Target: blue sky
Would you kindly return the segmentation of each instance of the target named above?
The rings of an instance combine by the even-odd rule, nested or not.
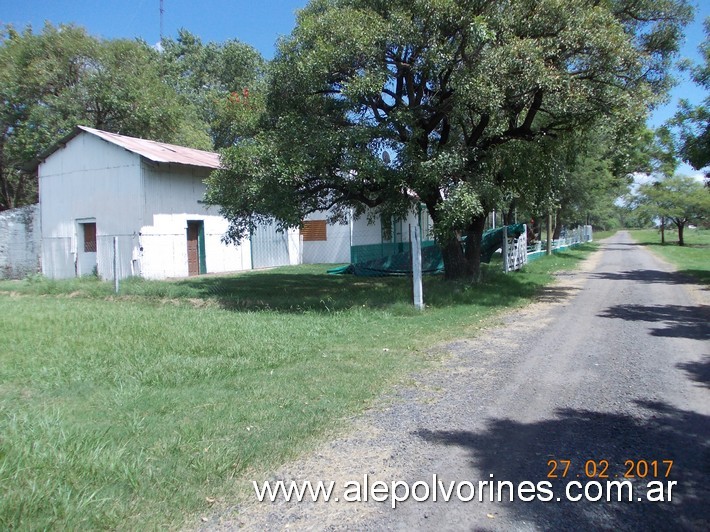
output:
[[[306,5],[307,0],[164,0],[164,35],[174,37],[179,28],[186,28],[206,41],[222,41],[235,38],[254,46],[267,58],[273,57],[275,43],[279,36],[288,35],[294,26],[296,10]],[[11,23],[19,29],[29,24],[39,31],[46,20],[55,24],[72,22],[86,28],[91,34],[108,38],[141,38],[152,44],[158,42],[160,34],[159,0],[0,0],[0,24]],[[678,77],[681,83],[672,91],[670,102],[654,111],[648,125],[657,126],[673,115],[679,98],[686,98],[697,104],[707,96],[688,80],[687,75],[680,73]],[[697,45],[703,40],[702,20],[710,15],[710,1],[696,0],[696,20],[686,29],[686,40],[680,55],[698,61]]]
[[[307,4],[307,0],[163,0],[164,10],[164,34],[168,37],[176,36],[177,30],[183,27],[201,37],[203,41],[222,41],[235,38],[252,45],[268,58],[272,57],[276,40],[281,35],[289,34],[295,23],[295,11]],[[54,24],[71,22],[84,27],[93,35],[109,38],[130,38],[139,37],[152,44],[159,42],[160,32],[159,0],[0,0],[0,24],[13,23],[18,29],[30,24],[39,31],[47,19]]]

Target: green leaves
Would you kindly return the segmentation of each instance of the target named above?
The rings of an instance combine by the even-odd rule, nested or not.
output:
[[[710,165],[710,93],[701,105],[693,106],[686,100],[681,100],[677,114],[669,125],[675,128],[680,140],[679,152],[682,158],[696,169],[700,170]],[[699,48],[705,64],[695,66],[685,65],[694,81],[708,92],[710,88],[710,17],[705,22],[705,39]]]
[[[440,241],[445,242],[451,238],[452,229],[466,227],[472,219],[485,213],[477,191],[471,184],[465,182],[461,182],[449,188],[447,192],[445,200],[437,204],[437,224],[434,228],[435,234]]]
[[[689,223],[698,223],[710,218],[710,193],[701,182],[691,177],[675,175],[655,182],[645,184],[639,187],[636,209],[638,214],[650,220],[660,218],[662,222],[666,219],[673,221],[679,229],[679,244],[683,246],[683,227]]]
[[[212,147],[218,149],[233,146],[241,140],[255,135],[259,130],[265,103],[264,91],[265,61],[253,47],[235,40],[229,40],[223,43],[203,43],[198,37],[186,30],[180,29],[177,39],[163,39],[161,61],[164,83],[177,93],[179,100],[194,109],[195,116],[209,133]]]
[[[292,166],[300,172],[299,179],[273,179],[274,165],[253,170],[255,186],[281,187],[277,195],[291,202],[288,216],[325,207],[360,206],[387,211],[420,201],[425,204],[441,238],[470,230],[501,198],[533,191],[536,206],[558,202],[570,174],[554,175],[554,171],[571,167],[562,152],[549,159],[554,140],[593,130],[603,124],[635,125],[668,82],[667,69],[688,11],[686,0],[658,0],[591,2],[584,0],[315,0],[299,13],[296,30],[280,43],[272,68],[267,101],[268,128],[262,134],[281,163],[278,168]],[[252,205],[260,215],[282,216],[262,203]],[[516,161],[504,160],[504,154],[519,158],[524,171],[513,171]],[[388,150],[390,163],[381,162],[382,150]],[[247,212],[246,196],[234,191]],[[540,161],[537,175],[528,161]]]
[[[196,116],[195,108],[173,90],[163,77],[160,54],[143,42],[124,40],[103,41],[88,35],[83,29],[73,26],[52,26],[47,24],[39,34],[28,29],[20,33],[6,26],[0,39],[0,98],[4,104],[0,113],[0,210],[36,201],[36,185],[34,177],[22,173],[20,169],[79,123],[120,133],[206,149],[213,147],[205,127]]]

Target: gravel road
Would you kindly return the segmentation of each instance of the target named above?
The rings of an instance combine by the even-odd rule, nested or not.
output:
[[[384,397],[382,408],[370,411],[355,420],[353,430],[273,474],[270,480],[335,481],[340,502],[250,502],[213,517],[203,524],[207,529],[372,530],[710,530],[710,295],[621,232],[603,243],[578,271],[562,274],[535,304],[505,314],[497,326],[476,337],[445,346],[450,355],[438,369],[415,377],[416,383]],[[362,480],[366,473],[370,482],[423,481],[432,486],[434,473],[447,490],[451,482],[471,481],[475,489],[472,502],[460,502],[455,495],[447,503],[439,490],[437,502],[408,500],[391,509],[391,502],[343,502],[345,482]],[[644,463],[649,465],[647,477],[632,479],[633,502],[570,502],[564,497],[567,482],[595,480],[604,488],[607,480],[622,480],[629,467],[640,477],[646,470]],[[490,502],[488,488],[483,488],[484,502],[479,502],[479,480],[520,482],[551,482],[552,500],[523,501],[516,490],[511,503],[507,486],[502,490],[507,502]],[[648,502],[648,481],[662,481],[667,499],[667,483],[674,480],[670,502]],[[551,472],[561,477],[569,460],[566,478],[548,479]],[[467,485],[458,485],[464,498],[471,495]],[[575,496],[584,492],[581,484],[569,493]],[[591,497],[597,495],[596,485],[589,485]],[[422,499],[426,488],[420,485],[417,493]],[[595,473],[609,478],[586,478]],[[535,487],[542,498],[551,496]],[[666,479],[669,460],[674,462]]]

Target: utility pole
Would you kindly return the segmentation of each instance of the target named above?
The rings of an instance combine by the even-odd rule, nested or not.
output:
[[[164,5],[163,0],[160,0],[159,4],[160,22],[160,40],[162,43],[163,35],[163,25]]]

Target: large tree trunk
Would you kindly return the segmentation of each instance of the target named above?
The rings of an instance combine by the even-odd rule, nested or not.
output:
[[[516,222],[515,217],[516,205],[516,201],[512,200],[508,207],[507,211],[503,211],[503,225],[511,225]]]
[[[481,249],[482,237],[487,215],[483,214],[475,218],[467,228],[466,233],[465,249],[457,239],[453,238],[441,246],[446,280],[459,280],[471,282],[478,282],[480,279]]]
[[[473,219],[465,231],[466,239],[465,248],[460,241],[457,234],[452,232],[446,242],[439,242],[442,253],[445,279],[449,281],[457,281],[478,282],[480,278],[481,248],[482,237],[488,212],[485,212]],[[437,209],[438,199],[437,195],[431,195],[425,202],[429,214],[435,226],[439,221],[439,213]]]
[[[665,244],[665,217],[661,217],[661,224],[660,228],[661,234],[661,244]]]
[[[471,270],[464,253],[463,247],[456,237],[451,237],[453,238],[441,246],[442,250],[442,256],[444,264],[444,274],[446,280],[462,280],[471,279]]]
[[[538,215],[531,219],[530,225],[535,238],[533,240],[537,239],[538,241],[542,241],[542,215]]]
[[[474,282],[480,282],[481,251],[483,234],[487,215],[483,214],[473,219],[467,230],[466,247],[465,254],[467,262],[470,264],[471,280]]]
[[[561,208],[556,213],[554,219],[554,226],[553,237],[552,235],[553,240],[559,240],[561,235],[562,227],[563,227],[561,213]]]
[[[677,226],[678,230],[678,245],[680,246],[684,246],[684,228],[685,222],[679,221],[676,220],[675,222]]]

